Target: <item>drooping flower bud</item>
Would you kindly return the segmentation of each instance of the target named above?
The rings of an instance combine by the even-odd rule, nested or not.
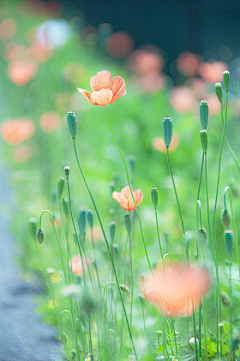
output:
[[[197,234],[197,239],[200,245],[203,246],[205,245],[207,238],[207,234],[205,228],[203,227],[204,228],[199,228]]]
[[[229,296],[230,295],[226,295],[228,294],[222,292],[220,295],[221,300],[223,305],[224,305],[225,308],[229,309],[231,306],[231,300]]]
[[[125,224],[126,230],[128,235],[130,236],[131,232],[131,219],[129,215],[125,215]]]
[[[207,135],[207,131],[206,129],[202,129],[200,132],[200,134],[201,142],[204,154],[208,153],[207,152],[208,140]]]
[[[230,72],[227,70],[223,72],[223,81],[226,92],[227,91],[229,90],[230,78]]]
[[[62,332],[60,337],[61,341],[62,344],[65,345],[67,344],[67,336],[65,332]]]
[[[41,244],[43,242],[44,238],[44,234],[43,229],[38,227],[36,235],[38,243]]]
[[[154,208],[156,209],[158,204],[158,191],[157,186],[156,188],[155,186],[151,188],[151,197]]]
[[[74,112],[73,111],[69,111],[67,114],[67,120],[70,133],[73,139],[75,139],[76,135],[76,116]]]
[[[222,216],[222,223],[225,229],[229,229],[230,221],[230,215],[227,209],[225,209],[224,211],[223,209]]]
[[[64,213],[66,218],[68,218],[69,212],[69,202],[67,198],[63,198],[62,201],[62,205]]]
[[[227,230],[224,232],[225,242],[226,246],[229,257],[231,257],[232,253],[233,243],[233,232],[231,230]]]
[[[32,238],[35,239],[37,230],[37,219],[36,217],[33,217],[29,218],[29,230]]]
[[[60,178],[59,176],[57,188],[58,192],[58,196],[60,199],[63,191],[63,190],[65,182],[65,181],[64,177],[61,176]]]
[[[65,166],[64,169],[65,174],[67,179],[68,179],[70,170],[70,167],[69,166]]]
[[[114,258],[115,256],[118,260],[120,256],[119,245],[115,244],[113,246],[113,252]]]
[[[114,240],[116,226],[116,222],[110,222],[109,229],[109,231],[111,242],[115,241]]]
[[[122,291],[127,294],[129,294],[129,289],[126,285],[122,284],[119,285],[121,290]]]
[[[222,86],[220,82],[217,82],[215,85],[215,91],[218,98],[221,104],[223,95],[222,92]]]
[[[200,102],[199,110],[200,114],[200,120],[202,128],[206,130],[208,125],[208,102],[205,100],[204,100]]]
[[[93,212],[90,208],[87,212],[87,218],[90,229],[93,230]]]
[[[167,116],[163,119],[163,131],[164,141],[167,148],[168,148],[171,142],[172,136],[172,121],[171,117]]]

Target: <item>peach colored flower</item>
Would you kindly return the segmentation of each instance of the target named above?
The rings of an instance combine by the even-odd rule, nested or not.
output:
[[[152,142],[152,147],[156,150],[165,153],[166,151],[166,146],[163,138],[159,137],[155,137]],[[174,134],[173,133],[171,142],[169,146],[169,151],[172,151],[176,149],[179,143],[178,135]]]
[[[35,131],[35,127],[34,123],[30,120],[26,119],[11,119],[3,122],[0,127],[0,133],[3,139],[9,144],[14,145],[18,145],[30,138],[31,138]]]
[[[10,18],[6,19],[4,19],[0,24],[0,38],[1,40],[5,40],[9,39],[15,35],[17,28],[16,24],[14,20]]]
[[[35,77],[38,69],[37,65],[31,62],[26,61],[22,61],[18,60],[20,61],[15,61],[10,63],[8,70],[8,73],[11,80],[17,85],[22,86],[28,83],[31,79]]]
[[[106,106],[107,105],[115,102],[119,98],[126,94],[126,85],[124,79],[119,76],[115,76],[112,80],[111,84],[111,74],[108,70],[104,70],[99,72],[94,76],[90,80],[90,85],[93,91],[92,93],[86,90],[80,88],[76,88],[80,93],[84,95],[89,102],[94,105]]]
[[[74,256],[73,256],[69,262],[69,267],[71,267],[74,274],[82,275],[83,271],[82,266],[82,261],[80,256],[76,255]],[[87,265],[85,260],[83,261],[84,267],[84,269],[87,269]],[[88,264],[90,264],[90,262],[88,259]]]
[[[120,191],[122,192],[118,192],[114,191],[112,194],[113,199],[117,201],[123,209],[127,211],[131,211],[135,210],[135,206],[133,201],[129,187],[130,186],[126,186]],[[134,198],[137,206],[139,205],[142,200],[143,196],[142,191],[139,189],[134,192],[133,193]]]
[[[116,32],[110,35],[107,40],[106,47],[108,54],[109,54],[114,57],[119,59],[124,58],[131,53],[132,50],[134,45],[133,39],[131,35],[126,32]]]
[[[129,62],[129,66],[131,70],[140,75],[147,75],[153,73],[157,74],[156,73],[162,70],[164,64],[164,60],[162,56],[155,47],[151,46],[141,49],[135,50],[131,56]]]
[[[223,73],[228,67],[226,63],[218,61],[214,61],[216,62],[208,63],[204,63],[200,64],[199,69],[199,74],[201,75],[205,82],[209,83],[214,84],[217,82],[221,82],[223,78]]]
[[[189,52],[185,52],[181,54],[180,55],[177,60],[177,67],[180,72],[185,75],[189,77],[195,76],[197,75],[199,66],[202,60],[201,56],[200,56],[197,54]]]
[[[24,163],[26,162],[32,157],[33,153],[33,148],[28,145],[21,145],[15,149],[13,156],[14,158],[17,163]]]
[[[40,119],[39,123],[42,130],[47,133],[52,133],[59,127],[60,123],[60,119],[57,113],[51,112],[47,112],[49,113],[44,113]]]
[[[193,268],[188,265],[184,266],[176,263],[164,263],[166,264],[157,267],[154,271],[154,278],[152,274],[142,278],[141,289],[145,299],[157,307],[166,317],[187,316],[191,316],[193,311],[198,308],[205,294],[210,287],[210,280],[208,272],[203,268]]]
[[[171,104],[175,110],[181,113],[189,112],[192,111],[194,103],[195,103],[195,98],[192,92],[188,87],[184,86],[180,87],[176,87],[172,89],[170,100]]]

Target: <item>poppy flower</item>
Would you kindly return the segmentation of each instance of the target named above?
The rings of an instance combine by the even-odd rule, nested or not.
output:
[[[205,294],[210,287],[210,281],[208,273],[204,268],[194,268],[187,265],[186,266],[175,263],[168,263],[157,267],[154,271],[154,277],[152,274],[146,277],[143,277],[141,286],[143,295],[144,295],[145,299],[157,307],[166,317],[187,316],[191,316],[194,310],[198,308]]]
[[[223,62],[219,61],[214,61],[216,62],[208,63],[204,63],[200,64],[199,69],[199,73],[206,83],[214,84],[217,82],[218,82],[222,81],[223,77],[223,73],[227,68],[227,64]]]
[[[8,73],[9,76],[13,83],[17,85],[22,86],[26,85],[29,81],[35,77],[38,69],[37,65],[32,62],[22,61],[18,60],[20,61],[14,61],[9,64]]]
[[[131,211],[135,210],[135,206],[132,197],[129,187],[130,186],[126,186],[120,191],[122,192],[118,192],[114,191],[112,194],[113,199],[117,201],[123,209],[127,211]],[[142,200],[143,196],[142,191],[139,189],[134,192],[133,193],[134,198],[137,206],[139,205]]]
[[[72,272],[75,274],[83,275],[81,274],[83,273],[82,262],[81,257],[77,255],[74,255],[69,262],[69,266],[72,268]],[[83,261],[84,269],[87,269],[87,265],[85,260]],[[88,259],[88,264],[90,264],[90,262]]]
[[[120,76],[115,76],[112,80],[111,84],[111,74],[108,70],[104,70],[99,72],[94,76],[90,80],[90,85],[93,91],[92,93],[86,90],[79,88],[77,88],[78,91],[85,96],[85,97],[91,104],[96,105],[105,106],[109,104],[113,103],[119,98],[126,94],[126,85],[124,79]]]
[[[52,133],[59,127],[60,123],[60,119],[57,113],[51,112],[47,112],[49,113],[44,113],[40,119],[39,123],[42,130],[47,133]]]
[[[26,119],[11,119],[3,122],[0,127],[0,133],[3,139],[9,144],[14,145],[18,145],[30,138],[31,138],[35,131],[35,127],[34,123],[30,120]]]

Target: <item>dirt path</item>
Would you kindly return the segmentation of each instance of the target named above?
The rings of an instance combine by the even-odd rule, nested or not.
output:
[[[60,346],[54,337],[55,333],[52,328],[41,323],[34,311],[35,307],[33,300],[33,295],[39,292],[39,288],[25,282],[21,277],[18,269],[14,261],[15,253],[14,248],[13,237],[10,232],[10,226],[8,220],[12,208],[14,210],[14,203],[11,190],[6,179],[6,172],[0,163],[0,295],[0,361],[52,361],[61,360],[60,351]]]

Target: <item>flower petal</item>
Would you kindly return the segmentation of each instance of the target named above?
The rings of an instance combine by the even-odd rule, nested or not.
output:
[[[91,101],[97,105],[104,106],[110,103],[113,95],[111,90],[109,89],[102,89],[98,91],[93,91],[93,92],[90,97]]]
[[[126,84],[123,78],[119,76],[115,76],[112,81],[112,85],[111,88],[113,92],[113,97],[111,103],[115,102],[117,99],[125,95],[126,93]]]
[[[91,104],[96,105],[98,104],[96,103],[93,101],[92,102],[91,95],[92,94],[88,91],[80,88],[76,88],[78,91],[79,92],[85,96],[85,97]]]
[[[138,206],[142,200],[143,196],[143,194],[141,190],[139,189],[138,189],[134,192],[133,193],[135,200],[135,201],[137,205]]]
[[[105,89],[109,88],[110,90],[111,86],[111,74],[109,71],[105,70],[98,72],[95,76],[91,77],[90,81],[90,85],[93,91],[98,91],[103,88]]]
[[[121,193],[119,192],[113,191],[112,196],[113,199],[120,203],[121,195]]]

